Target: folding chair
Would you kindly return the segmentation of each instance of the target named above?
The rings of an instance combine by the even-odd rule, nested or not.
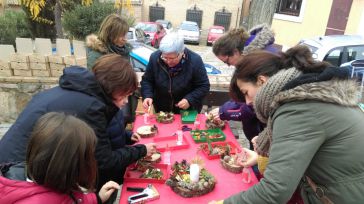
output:
[[[36,53],[44,55],[51,55],[52,53],[52,44],[50,39],[48,38],[35,38],[34,45],[35,49],[35,53]]]
[[[34,47],[33,42],[31,38],[16,38],[16,49],[18,54],[32,54],[34,50]]]
[[[56,54],[54,55],[50,55],[48,58],[50,66],[50,68],[51,76],[56,77],[58,77],[63,74],[63,69],[70,64],[75,64],[69,58],[71,55],[71,47],[69,39],[61,39],[57,38],[56,41]]]
[[[12,45],[8,45],[0,44],[0,50],[1,54],[0,56],[0,60],[4,62],[9,62],[10,60],[11,55],[15,53],[14,46]]]
[[[15,77],[16,76],[24,76],[29,77],[27,76],[32,76],[32,72],[30,69],[29,61],[29,57],[34,51],[34,46],[33,42],[31,38],[16,38],[16,47],[17,53],[13,54],[11,57],[11,68],[13,69]]]
[[[56,51],[57,55],[62,56],[70,56],[71,54],[71,49],[70,40],[68,39],[63,39],[57,38],[56,41]]]
[[[73,40],[72,44],[73,46],[74,55],[76,62],[76,64],[81,66],[86,67],[87,65],[86,53],[86,49],[85,42],[83,41]]]
[[[33,75],[33,76],[46,77],[50,76],[49,63],[48,57],[53,54],[52,53],[52,44],[50,39],[48,38],[36,38],[34,42],[35,52],[35,53],[29,56],[30,65],[30,69],[32,69]]]
[[[2,53],[0,56],[0,76],[12,76],[13,74],[12,70],[11,69],[10,60],[12,55],[15,54],[14,46],[12,45],[4,45],[0,44],[0,53]]]

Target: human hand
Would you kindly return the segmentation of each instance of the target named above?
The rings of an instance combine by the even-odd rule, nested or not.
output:
[[[177,103],[176,106],[180,108],[185,110],[189,108],[190,106],[189,102],[185,99],[183,99]]]
[[[156,144],[154,143],[147,143],[149,144],[145,144],[147,151],[147,156],[151,156],[152,154],[156,152]]]
[[[149,109],[149,108],[153,103],[153,99],[151,98],[145,98],[143,102],[143,106],[145,109]]]
[[[256,136],[252,138],[251,141],[252,142],[254,151],[256,151],[257,143],[258,136]]]
[[[110,182],[105,183],[100,190],[98,194],[102,202],[103,203],[107,201],[110,197],[112,193],[116,190],[120,190],[120,185],[113,181],[108,181]]]
[[[216,108],[212,110],[208,113],[211,114],[214,118],[215,119],[220,119],[219,114],[220,116],[219,112],[219,108]]]
[[[223,204],[223,202],[224,200],[217,201],[213,200],[214,201],[211,201],[207,204]]]
[[[257,165],[258,154],[254,151],[250,150],[246,148],[243,148],[243,154],[247,155],[246,156],[246,160],[244,161],[237,161],[238,165],[245,167],[250,167],[255,165],[256,163]]]
[[[133,133],[132,137],[131,135],[131,140],[135,142],[139,142],[141,138],[139,134],[137,133]]]

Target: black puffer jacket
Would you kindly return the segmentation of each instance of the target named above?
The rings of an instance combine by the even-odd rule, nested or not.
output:
[[[34,125],[38,118],[44,114],[52,111],[69,113],[74,115],[88,123],[94,130],[98,139],[95,154],[98,163],[99,175],[99,186],[109,180],[113,180],[117,182],[122,182],[123,174],[127,166],[147,154],[145,145],[126,146],[112,151],[111,139],[106,130],[111,120],[117,112],[119,110],[105,94],[92,73],[85,68],[77,67],[71,67],[65,69],[58,86],[40,93],[34,96],[9,130],[0,141],[0,163],[15,161],[25,161],[25,157],[28,140]]]
[[[202,99],[208,94],[210,86],[205,67],[201,57],[192,51],[186,48],[184,52],[184,56],[181,62],[182,64],[182,68],[180,72],[174,76],[170,76],[167,65],[160,59],[161,51],[158,50],[151,55],[146,71],[142,78],[141,85],[141,91],[143,99],[148,98],[153,98],[153,102],[156,112],[163,111],[179,113],[180,109],[174,105],[184,98],[187,99],[191,107],[199,112],[202,107]]]

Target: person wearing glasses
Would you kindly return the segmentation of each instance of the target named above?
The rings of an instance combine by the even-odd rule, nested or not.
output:
[[[213,53],[222,61],[229,66],[236,64],[240,56],[259,50],[263,50],[275,53],[277,52],[276,48],[273,45],[275,40],[273,31],[265,24],[256,26],[247,32],[244,28],[239,28],[233,29],[219,38],[213,45]]]
[[[209,93],[210,84],[204,64],[200,56],[192,51],[185,47],[183,38],[178,36],[177,32],[173,32],[168,34],[161,40],[159,50],[154,52],[151,56],[145,72],[142,78],[141,85],[141,92],[143,99],[143,105],[145,109],[148,109],[152,104],[157,112],[161,112],[159,111],[178,113],[182,110],[193,109],[200,112],[202,108],[202,99]]]
[[[267,25],[263,24],[253,28],[248,32],[241,28],[231,30],[216,41],[213,46],[213,53],[222,61],[229,66],[235,66],[239,59],[243,56],[254,51],[260,50],[264,50],[275,53],[279,52],[273,47],[274,39],[274,33]],[[218,108],[214,109],[210,112],[215,118],[219,118],[222,120],[227,120],[242,121],[243,129],[245,136],[250,142],[250,147],[252,150],[253,146],[251,140],[263,130],[265,125],[258,120],[254,112],[252,104],[241,103],[233,101],[228,101]]]

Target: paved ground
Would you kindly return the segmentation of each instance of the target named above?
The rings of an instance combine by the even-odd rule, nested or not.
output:
[[[235,68],[232,66],[228,66],[225,64],[214,55],[212,51],[212,47],[211,46],[199,45],[200,46],[194,45],[186,45],[187,47],[195,52],[200,55],[204,62],[214,66],[221,71],[223,75],[227,75],[231,76],[232,75]]]

